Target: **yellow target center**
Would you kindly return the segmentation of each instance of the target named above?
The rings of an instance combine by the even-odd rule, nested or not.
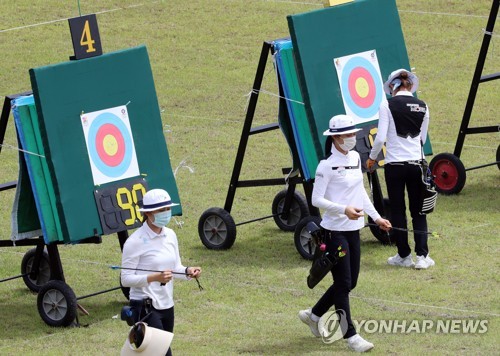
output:
[[[364,98],[368,96],[369,90],[369,86],[367,81],[363,78],[357,78],[355,84],[355,89],[358,95],[362,98]]]
[[[103,142],[103,146],[105,153],[109,156],[113,156],[117,153],[118,149],[118,143],[116,139],[116,138],[112,135],[107,134],[104,138]]]

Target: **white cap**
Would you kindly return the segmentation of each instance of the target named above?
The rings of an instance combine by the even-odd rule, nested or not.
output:
[[[413,73],[405,69],[400,69],[393,71],[389,76],[387,80],[384,84],[384,92],[387,94],[391,95],[391,90],[389,86],[392,82],[395,79],[399,77],[401,73],[406,72],[408,73],[408,78],[409,80],[412,84],[411,90],[409,90],[413,93],[416,92],[419,86],[419,80],[417,76]]]
[[[362,130],[355,127],[354,119],[347,115],[336,115],[331,118],[329,122],[329,130],[324,131],[323,135],[327,136],[338,135],[353,133],[357,132]]]
[[[172,203],[170,196],[165,190],[161,189],[152,189],[145,194],[142,201],[142,205],[139,211],[142,212],[149,212],[157,210],[165,207],[169,207],[178,205],[180,204]]]

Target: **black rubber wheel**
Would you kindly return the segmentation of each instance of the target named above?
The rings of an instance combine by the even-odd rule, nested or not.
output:
[[[376,223],[369,216],[368,221],[370,230],[375,237],[383,244],[388,244],[395,243],[394,230],[392,230],[388,233],[382,230],[377,226],[372,226]],[[383,205],[384,211],[381,213],[382,217],[390,221],[391,219],[391,213],[390,202],[388,198],[383,198]]]
[[[36,250],[36,248],[32,248],[26,252],[22,260],[21,265],[21,272],[23,275],[23,280],[26,285],[31,291],[35,292],[39,292],[40,288],[50,280],[50,273],[51,275],[49,260],[49,256],[47,251],[43,250],[38,269],[36,279],[32,279],[29,274],[34,270],[34,265]]]
[[[458,157],[449,153],[442,153],[435,156],[430,162],[429,166],[433,176],[437,192],[447,195],[458,194],[464,187],[466,180],[466,172],[463,164]]]
[[[225,209],[214,207],[205,211],[200,217],[198,225],[198,233],[203,244],[209,249],[222,250],[231,248],[235,241],[236,237],[236,225],[230,214]]]
[[[40,288],[38,295],[37,302],[38,310],[41,317],[47,325],[57,327],[68,326],[75,320],[77,313],[77,299],[73,291],[65,282],[58,280],[51,280]]]
[[[275,197],[272,204],[272,213],[274,216],[274,220],[276,224],[281,230],[286,231],[295,231],[295,229],[300,220],[310,215],[306,199],[301,193],[294,191],[290,208],[287,219],[284,219],[281,214],[284,212],[285,199],[287,194],[287,190],[286,189],[279,192]]]
[[[496,156],[496,160],[498,168],[500,169],[500,144],[497,149]]]
[[[305,259],[309,260],[313,259],[315,248],[316,250],[316,245],[313,240],[311,234],[307,231],[306,227],[309,222],[315,222],[319,228],[321,221],[321,217],[315,216],[307,216],[302,219],[296,226],[294,234],[294,240],[295,246],[300,255]]]

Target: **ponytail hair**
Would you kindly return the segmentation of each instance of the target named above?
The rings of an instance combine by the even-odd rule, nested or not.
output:
[[[404,88],[410,91],[413,85],[413,82],[409,79],[408,72],[401,72],[400,76],[399,74],[399,79],[401,80],[401,84],[400,87]]]

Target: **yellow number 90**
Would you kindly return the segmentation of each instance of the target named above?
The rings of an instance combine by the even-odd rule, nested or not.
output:
[[[126,187],[121,187],[117,189],[116,196],[117,202],[120,208],[124,210],[128,210],[130,213],[130,217],[124,221],[124,224],[128,226],[134,225],[136,219],[142,221],[142,215],[139,210],[138,201],[138,192],[140,191],[142,197],[146,192],[146,188],[140,183],[138,183],[133,185],[131,193]],[[125,201],[123,199],[125,196]]]

